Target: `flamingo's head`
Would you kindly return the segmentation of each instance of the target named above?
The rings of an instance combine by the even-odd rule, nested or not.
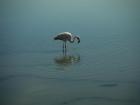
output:
[[[78,43],[80,43],[80,37],[78,36],[76,36]]]

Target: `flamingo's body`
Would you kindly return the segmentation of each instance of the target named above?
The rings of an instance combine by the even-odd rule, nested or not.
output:
[[[80,37],[79,37],[68,32],[61,32],[63,33],[59,33],[55,38],[54,36],[54,40],[62,40],[64,42],[63,45],[63,49],[66,49],[66,43],[68,40],[71,44],[72,43],[75,41],[76,38],[79,44],[80,42]]]

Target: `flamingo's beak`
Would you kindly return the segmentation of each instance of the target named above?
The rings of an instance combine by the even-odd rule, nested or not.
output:
[[[78,43],[80,43],[80,39],[81,38],[77,37]]]

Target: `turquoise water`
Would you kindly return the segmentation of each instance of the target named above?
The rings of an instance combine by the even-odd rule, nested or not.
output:
[[[0,34],[1,32],[0,41],[0,104],[3,105],[139,105],[140,89],[140,76],[139,55],[140,51],[139,46],[139,35],[140,21],[139,6],[140,2],[137,0],[83,0],[73,1],[75,0],[61,0],[57,1],[51,0],[43,1],[45,0],[35,1],[32,0],[28,1],[16,0],[10,1],[6,0],[2,1],[1,10],[1,27]],[[73,43],[67,43],[68,49],[67,53],[63,55],[62,48],[62,41],[53,41],[53,37],[57,34],[64,31],[68,31],[80,36],[81,40],[81,44]]]

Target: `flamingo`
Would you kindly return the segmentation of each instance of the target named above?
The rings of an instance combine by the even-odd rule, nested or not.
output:
[[[66,50],[66,44],[68,40],[69,42],[72,43],[75,41],[76,38],[79,44],[80,42],[80,37],[72,34],[69,32],[61,32],[63,33],[59,33],[56,37],[55,35],[54,40],[59,40],[63,41],[63,50],[67,51]]]

